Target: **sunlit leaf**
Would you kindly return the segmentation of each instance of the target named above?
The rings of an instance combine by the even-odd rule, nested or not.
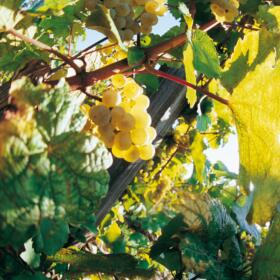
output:
[[[193,49],[190,43],[188,43],[185,50],[184,51],[183,55],[184,57],[183,62],[184,60],[184,65],[186,77],[187,82],[191,83],[194,85],[196,85],[196,79],[194,65],[194,56]],[[197,100],[196,90],[189,87],[188,89],[187,87],[186,97],[191,108],[194,107],[195,104]]]
[[[279,92],[280,72],[280,62],[278,58],[277,50],[279,50],[279,35],[270,33],[264,29],[259,32],[250,32],[244,39],[239,41],[232,58],[231,62],[229,62],[230,67],[225,73],[226,80],[234,86],[232,97],[230,99],[230,106],[233,112],[235,119],[238,133],[240,157],[240,179],[242,184],[249,190],[249,186],[251,182],[255,185],[254,200],[251,216],[253,222],[263,224],[270,220],[280,200],[280,174],[279,170],[280,162],[280,145],[279,141],[280,125],[280,96]],[[233,76],[231,83],[228,75],[231,74]]]

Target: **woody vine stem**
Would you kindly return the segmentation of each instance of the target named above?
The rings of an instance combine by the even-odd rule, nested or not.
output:
[[[142,66],[142,70],[138,70],[138,72],[143,71],[175,82],[197,90],[203,94],[223,104],[228,105],[228,101],[206,90],[205,88],[199,87],[183,80],[155,69],[151,66],[150,61],[157,61],[157,59],[160,55],[186,43],[187,38],[185,33],[184,33],[164,42],[152,47],[144,49],[145,51],[145,58],[136,65],[132,67],[129,65],[127,59],[124,59],[94,71],[86,72],[81,70],[74,61],[75,57],[70,57],[63,54],[39,41],[30,38],[17,32],[15,29],[9,29],[8,32],[18,38],[43,50],[50,52],[64,61],[64,63],[69,65],[76,71],[76,75],[66,79],[72,90],[83,89],[94,84],[99,81],[107,79],[117,73],[136,73],[137,71],[132,68]],[[207,31],[215,27],[219,24],[215,21],[212,21],[200,27],[200,30]],[[48,84],[54,85],[59,81],[49,81]]]

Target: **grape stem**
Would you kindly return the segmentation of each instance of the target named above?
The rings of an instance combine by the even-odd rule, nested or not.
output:
[[[73,59],[63,54],[51,47],[41,42],[34,39],[28,37],[18,32],[15,29],[11,28],[7,30],[7,32],[27,43],[31,44],[43,50],[53,54],[61,59],[66,63],[70,65],[76,72],[77,74],[81,72],[81,69],[74,63]]]
[[[145,69],[146,69],[147,72],[156,76],[164,78],[172,81],[177,83],[191,88],[196,90],[209,97],[223,104],[228,105],[230,105],[229,104],[228,100],[225,99],[210,92],[204,88],[203,87],[199,87],[186,81],[175,76],[169,74],[162,71],[151,68],[148,64]]]

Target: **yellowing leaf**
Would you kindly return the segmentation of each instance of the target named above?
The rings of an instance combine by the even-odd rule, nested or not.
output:
[[[116,241],[121,235],[121,230],[120,228],[116,222],[115,222],[113,223],[112,223],[108,229],[106,235],[106,239],[107,237],[108,242],[112,243]]]
[[[191,44],[188,44],[183,54],[183,60],[185,69],[185,73],[187,82],[191,83],[195,85],[196,85],[196,79],[194,65],[194,57],[193,50]],[[188,88],[187,90],[186,97],[191,108],[194,106],[197,100],[196,90],[192,89],[193,88]]]
[[[203,180],[203,176],[204,168],[206,160],[206,157],[203,152],[205,148],[205,145],[203,141],[203,138],[200,133],[196,133],[196,134],[192,143],[190,147],[191,153],[193,159],[196,172],[196,177],[199,182],[202,182]]]
[[[253,222],[263,224],[271,219],[277,205],[280,201],[280,144],[279,140],[280,128],[280,92],[279,88],[280,80],[280,62],[276,52],[279,50],[279,35],[270,33],[265,30],[258,32],[253,32],[245,36],[244,40],[239,42],[233,56],[235,61],[228,70],[234,77],[234,73],[239,70],[237,64],[242,62],[239,66],[243,65],[242,74],[243,78],[239,77],[240,80],[234,89],[230,101],[230,106],[233,112],[235,119],[238,133],[240,156],[240,179],[242,184],[248,189],[251,182],[255,185],[254,196],[254,201],[251,216]]]

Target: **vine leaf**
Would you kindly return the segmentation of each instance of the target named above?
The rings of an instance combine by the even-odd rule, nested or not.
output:
[[[196,85],[196,79],[194,65],[194,56],[193,49],[190,43],[187,43],[186,47],[183,53],[183,59],[185,71],[186,79],[186,81],[195,85]],[[197,100],[196,90],[191,88],[187,88],[186,97],[191,108],[193,108]]]
[[[194,137],[193,141],[190,147],[191,153],[194,163],[196,173],[196,177],[199,182],[201,182],[203,181],[204,173],[204,169],[206,161],[206,157],[203,152],[204,152],[205,147],[206,147],[203,141],[203,138],[200,133],[196,133]]]
[[[280,277],[280,258],[279,260],[280,252],[280,234],[279,236],[280,228],[280,215],[278,211],[274,218],[271,226],[267,236],[264,242],[261,246],[256,254],[255,259],[253,265],[253,279],[276,279]]]
[[[219,59],[218,54],[215,47],[214,42],[207,34],[207,33],[200,30],[196,30],[193,32],[192,41],[192,46],[194,54],[194,66],[196,70],[204,74],[209,78],[219,78],[221,74],[220,62]]]
[[[57,252],[67,241],[68,240],[69,228],[68,224],[66,223],[62,220],[54,221],[50,219],[42,219],[39,226],[39,232],[34,238],[34,245],[35,251],[39,252],[43,252],[48,255],[51,255]]]
[[[87,28],[90,28],[98,31],[103,33],[105,35],[112,41],[117,41],[118,44],[122,49],[127,50],[122,41],[120,35],[116,26],[110,14],[110,10],[105,7],[104,5],[98,4],[94,10],[91,14],[87,19],[86,24]]]
[[[136,276],[151,277],[155,272],[151,269],[142,269],[138,267],[138,260],[132,256],[128,254],[94,254],[84,251],[80,251],[73,249],[69,249],[63,248],[53,256],[48,257],[49,261],[62,264],[70,264],[70,273],[97,273],[99,272],[108,274],[112,274],[120,276],[134,277]]]
[[[19,249],[29,238],[34,237],[36,251],[51,254],[64,245],[68,237],[68,224],[77,227],[86,227],[92,220],[92,214],[96,211],[108,189],[109,176],[107,170],[112,163],[112,157],[103,144],[95,137],[81,131],[85,122],[85,118],[79,110],[82,100],[80,92],[73,92],[69,94],[69,86],[62,82],[59,86],[51,89],[44,85],[34,86],[26,77],[12,83],[10,92],[13,104],[17,108],[17,112],[9,112],[0,123],[0,135],[1,139],[0,152],[0,198],[2,202],[0,209],[0,244],[5,246],[13,240],[14,247]]]
[[[138,47],[132,47],[128,49],[127,59],[128,61],[128,65],[132,66],[139,63],[144,60],[145,56],[144,50]]]
[[[22,18],[23,20],[23,15],[16,13],[15,8],[16,10],[17,6],[15,3],[12,2],[19,2],[17,1],[1,0],[0,3],[0,16],[1,14],[0,21],[0,32],[4,32],[8,30],[6,29],[13,28]]]
[[[246,35],[244,39],[239,41],[231,59],[228,63],[222,80],[228,88],[234,88],[233,92],[229,100],[230,104],[236,123],[238,134],[240,157],[240,183],[249,191],[250,182],[254,184],[254,200],[250,216],[252,223],[264,224],[271,219],[280,200],[280,174],[279,170],[280,162],[280,145],[279,141],[280,125],[280,96],[279,92],[280,72],[280,61],[278,57],[279,43],[279,34],[270,32],[265,29],[260,30],[262,31],[252,32]]]

